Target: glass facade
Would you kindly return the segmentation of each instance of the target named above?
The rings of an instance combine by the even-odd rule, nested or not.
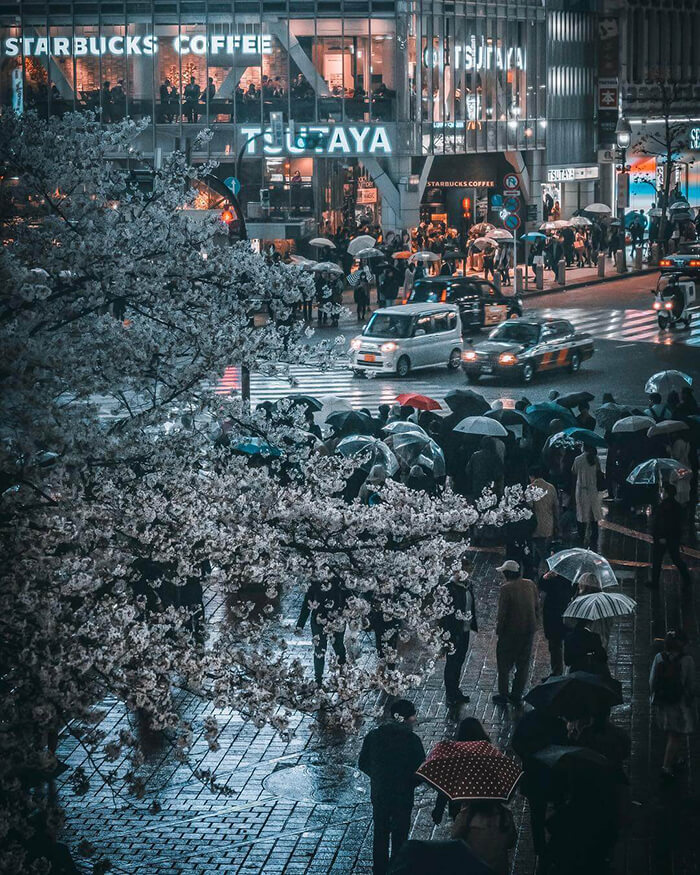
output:
[[[139,146],[148,153],[151,147],[173,145],[175,136],[188,136],[200,125],[215,130],[207,149],[217,157],[228,155],[269,125],[271,112],[281,113],[285,123],[314,126],[327,135],[325,154],[425,155],[543,148],[545,135],[545,12],[537,1],[483,4],[372,0],[277,0],[221,2],[214,0],[143,0],[139,2],[0,2],[0,104],[47,114],[92,110],[107,124],[127,116],[152,121]],[[277,153],[269,135],[250,147],[251,154],[299,154],[291,139]]]

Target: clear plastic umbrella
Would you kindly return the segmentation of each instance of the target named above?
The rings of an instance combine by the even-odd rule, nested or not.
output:
[[[674,390],[680,393],[682,389],[692,385],[693,379],[686,373],[672,369],[659,372],[650,377],[645,386],[645,393],[650,394],[656,392],[664,396]]]
[[[585,207],[584,212],[596,213],[601,215],[606,214],[610,214],[612,211],[610,207],[602,203],[592,203]]]
[[[348,254],[354,256],[359,251],[365,248],[373,247],[377,240],[369,235],[361,235],[351,240],[347,247]]]
[[[487,233],[487,237],[492,239],[499,240],[512,240],[513,238],[512,233],[505,229],[501,228],[495,228]]]
[[[592,621],[629,616],[636,610],[637,604],[633,599],[621,593],[610,593],[600,592],[577,597],[569,604],[563,614],[564,618],[580,619]]]
[[[631,433],[643,431],[648,431],[649,427],[654,424],[654,420],[650,417],[635,415],[633,416],[626,416],[617,420],[613,425],[612,430],[613,433]]]
[[[446,471],[444,455],[438,444],[426,435],[407,432],[390,436],[387,440],[396,456],[402,464],[408,468],[414,464],[420,464],[431,470],[436,477],[444,476]]]
[[[630,416],[630,410],[622,405],[612,402],[606,402],[596,409],[594,412],[598,424],[602,429],[607,430],[619,420]]]
[[[575,216],[570,220],[570,224],[577,227],[581,227],[593,225],[592,224],[591,220],[584,216]]]
[[[347,457],[357,457],[361,462],[360,467],[368,471],[375,465],[381,465],[386,471],[389,476],[393,476],[399,468],[398,460],[390,448],[383,442],[377,438],[366,435],[350,435],[339,442],[336,448],[336,452]]]
[[[423,467],[429,470],[433,473],[434,477],[438,478],[446,476],[446,464],[444,454],[441,448],[432,438],[429,443],[421,451],[416,461]]]
[[[328,395],[318,399],[321,403],[321,409],[314,413],[314,420],[317,425],[321,425],[325,424],[327,417],[333,413],[339,411],[348,411],[352,410],[352,406],[345,400],[334,395]]]
[[[426,431],[416,423],[403,420],[394,420],[383,426],[382,430],[389,435],[394,435],[404,433],[416,433],[424,436],[429,437]]]
[[[343,271],[341,267],[331,262],[320,262],[312,267],[311,270],[314,272],[327,272],[332,273],[338,275],[343,275]]]
[[[370,260],[381,258],[385,257],[383,252],[381,250],[371,247],[367,247],[360,250],[355,253],[355,258],[359,259]]]
[[[419,261],[428,262],[435,262],[440,260],[440,255],[432,252],[423,250],[424,251],[419,251],[412,254],[409,259],[410,262],[415,262]]]
[[[558,552],[547,559],[547,564],[550,570],[571,581],[575,584],[582,574],[589,573],[593,574],[602,588],[609,588],[619,585],[614,572],[608,561],[601,555],[589,550],[581,548],[570,548]]]
[[[320,248],[328,248],[335,249],[336,245],[330,240],[326,238],[321,237],[317,238],[314,238],[309,241],[309,245]]]
[[[508,433],[507,429],[497,420],[483,416],[468,416],[461,421],[454,427],[453,431],[464,434],[499,437],[506,437]]]
[[[690,429],[690,425],[685,422],[677,420],[667,420],[652,424],[647,432],[647,436],[651,438],[657,436],[663,436]]]
[[[673,459],[663,458],[654,458],[646,461],[636,466],[627,477],[627,482],[633,485],[654,485],[660,481],[668,480],[674,472],[678,478],[682,479],[686,476],[691,476],[692,473],[688,467]]]

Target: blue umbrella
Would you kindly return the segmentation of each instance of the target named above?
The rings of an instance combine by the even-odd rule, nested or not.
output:
[[[520,237],[520,240],[529,241],[535,241],[541,239],[545,240],[547,239],[546,235],[539,232],[528,232]]]
[[[530,424],[534,428],[540,431],[547,431],[551,422],[556,419],[561,420],[566,427],[576,427],[576,421],[570,410],[555,403],[551,402],[541,402],[543,403],[533,404],[526,408],[525,413]]]
[[[603,437],[588,429],[575,427],[568,427],[559,435],[565,435],[573,439],[574,441],[582,443],[587,446],[592,446],[604,448],[608,445]],[[557,435],[552,441],[556,440]]]
[[[230,447],[234,450],[249,455],[267,455],[277,457],[282,455],[281,450],[275,447],[270,445],[261,438],[257,437],[245,437],[240,439]]]

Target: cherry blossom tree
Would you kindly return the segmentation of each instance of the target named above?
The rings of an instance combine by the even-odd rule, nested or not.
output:
[[[364,713],[370,691],[404,692],[428,673],[446,646],[437,621],[451,610],[446,584],[467,549],[470,527],[480,522],[499,525],[528,516],[529,492],[511,488],[500,501],[489,495],[474,508],[448,489],[437,499],[389,481],[373,506],[341,498],[353,461],[321,454],[300,408],[282,404],[271,416],[212,391],[224,366],[233,363],[259,371],[283,372],[295,361],[333,365],[335,342],[310,345],[304,326],[294,319],[294,305],[313,290],[309,276],[293,266],[270,264],[244,244],[228,245],[216,220],[194,220],[187,210],[210,166],[193,168],[176,152],[156,172],[132,173],[149,168],[130,147],[141,125],[128,121],[105,128],[87,114],[44,121],[30,114],[0,118],[4,246],[0,249],[1,505],[4,560],[0,569],[0,674],[5,705],[0,735],[1,868],[22,872],[35,808],[41,801],[31,790],[55,772],[58,733],[68,733],[93,757],[128,763],[119,778],[119,792],[145,793],[138,777],[138,740],[129,733],[106,735],[99,725],[99,702],[113,695],[171,741],[175,755],[186,760],[193,726],[178,704],[182,689],[201,697],[207,710],[206,738],[215,747],[217,708],[235,708],[246,718],[288,732],[291,713],[315,713],[337,726],[349,727]],[[339,666],[330,658],[326,684],[319,690],[288,641],[287,603],[296,610],[309,584],[343,591],[339,608],[324,620],[328,631],[379,629],[380,654]],[[202,592],[222,592],[229,612],[215,624],[203,614]],[[268,450],[250,459],[236,447],[253,436]],[[71,780],[84,791],[86,778],[80,771]],[[216,788],[215,776],[199,774]],[[102,775],[114,787],[115,773]]]

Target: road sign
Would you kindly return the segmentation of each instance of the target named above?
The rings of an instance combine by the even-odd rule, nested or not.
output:
[[[518,211],[520,207],[520,198],[515,196],[511,195],[504,198],[504,206],[506,210],[510,213],[514,213]]]
[[[519,179],[517,174],[513,173],[509,173],[504,176],[504,189],[509,193],[514,190],[519,189]]]
[[[239,180],[235,177],[231,176],[224,180],[224,185],[231,190],[234,195],[238,195],[240,191],[241,187]]]
[[[509,213],[504,220],[504,224],[507,229],[514,231],[520,227],[521,221],[518,215],[514,213]]]
[[[503,204],[503,199],[502,195],[491,195],[491,206],[494,208],[500,208]]]

